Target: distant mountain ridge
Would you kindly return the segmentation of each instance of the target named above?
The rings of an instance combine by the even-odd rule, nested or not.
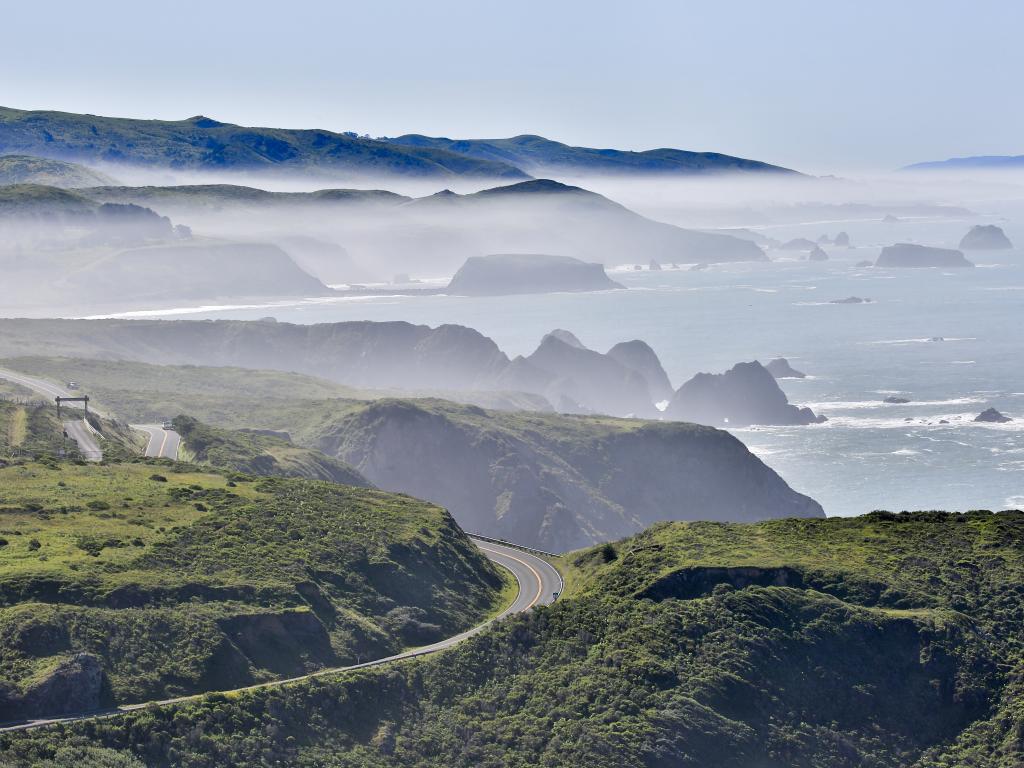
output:
[[[726,172],[798,174],[796,171],[762,162],[713,152],[696,152],[671,148],[633,151],[572,146],[531,134],[502,139],[458,140],[414,134],[377,138],[327,130],[240,126],[199,115],[182,120],[156,120],[112,117],[44,110],[34,111],[0,107],[0,154],[20,154],[61,161],[146,166],[184,171],[262,171],[344,176],[396,175],[429,178],[485,178],[515,180],[527,179],[535,172],[702,175]]]
[[[1024,155],[1003,156],[997,155],[988,155],[984,156],[970,156],[951,158],[945,160],[921,162],[909,165],[899,169],[904,171],[957,170],[968,170],[991,169],[997,170],[1024,169]]]
[[[796,171],[759,161],[712,152],[698,152],[669,148],[635,151],[572,146],[536,135],[521,135],[509,138],[491,139],[453,139],[411,134],[381,140],[394,145],[450,151],[482,160],[511,164],[535,176],[559,171],[583,173],[700,175],[727,172],[776,173],[799,175]]]
[[[0,107],[0,153],[19,153],[66,161],[130,164],[190,171],[287,171],[328,175],[379,175],[392,174],[422,177],[463,177],[525,179],[528,175],[506,163],[477,159],[462,154],[430,148],[404,147],[351,134],[328,131],[237,126],[201,116],[175,121],[107,117],[51,111],[29,111]]]

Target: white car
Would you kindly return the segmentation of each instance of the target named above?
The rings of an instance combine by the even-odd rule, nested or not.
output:
[[[71,381],[66,383],[66,388],[69,390],[77,390],[79,389],[79,385],[77,382]]]
[[[169,430],[173,429],[173,422],[169,420],[162,422],[162,428],[165,430]]]

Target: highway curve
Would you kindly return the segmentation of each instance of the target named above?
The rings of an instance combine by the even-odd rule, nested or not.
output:
[[[377,660],[344,667],[326,669],[301,676],[258,684],[228,691],[208,692],[165,700],[125,705],[112,709],[74,715],[20,721],[0,725],[0,731],[28,730],[55,724],[87,720],[113,718],[154,705],[167,706],[198,700],[213,693],[234,693],[291,684],[300,681],[347,671],[369,668],[442,651],[482,631],[492,623],[511,614],[527,611],[538,605],[546,605],[553,602],[562,589],[562,579],[558,572],[550,563],[538,556],[514,547],[474,538],[475,542],[489,559],[513,573],[519,588],[515,600],[500,614],[464,632],[436,643]]]
[[[160,425],[145,424],[141,425],[131,424],[133,429],[147,433],[149,438],[145,452],[145,457],[177,459],[181,439],[179,434],[173,430],[165,429]]]

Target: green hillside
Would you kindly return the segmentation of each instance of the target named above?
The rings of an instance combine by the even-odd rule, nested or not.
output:
[[[188,416],[180,415],[173,420],[174,428],[181,436],[184,457],[201,464],[263,476],[298,477],[366,487],[371,485],[360,473],[345,463],[327,456],[317,450],[293,445],[284,433],[267,434],[258,432],[220,429],[203,424]]]
[[[26,155],[2,155],[0,159],[0,185],[21,184],[35,184],[52,186],[62,188],[76,188],[115,184],[116,180],[107,175],[83,165],[45,158]]]
[[[58,713],[237,686],[382,656],[445,637],[471,625],[493,610],[504,580],[442,509],[407,497],[331,483],[219,474],[184,464],[146,463],[84,466],[43,461],[0,467],[0,714],[0,720]]]
[[[346,175],[396,174],[429,177],[463,176],[518,179],[527,175],[510,164],[478,159],[441,149],[398,146],[351,134],[316,129],[304,130],[237,126],[201,116],[176,121],[132,119],[47,111],[29,111],[0,107],[0,153],[36,155],[73,162],[101,162],[109,165],[130,164],[177,170],[229,171],[234,170],[284,172],[341,176]]]
[[[106,760],[139,758],[148,766],[289,765],[330,767],[595,766],[737,768],[906,768],[1012,768],[1024,761],[1024,594],[1024,513],[958,515],[933,512],[739,525],[705,523],[660,525],[625,541],[568,555],[571,593],[553,606],[507,620],[441,656],[309,683],[65,728],[0,738],[11,766],[23,766],[57,751],[93,748]]]

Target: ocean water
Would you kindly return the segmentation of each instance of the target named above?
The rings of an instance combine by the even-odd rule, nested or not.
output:
[[[808,379],[780,381],[791,402],[808,406],[830,418],[826,424],[797,427],[762,427],[737,430],[733,433],[798,490],[818,499],[829,515],[853,515],[876,509],[999,509],[1024,506],[1024,254],[1021,250],[967,254],[979,267],[959,270],[880,270],[855,268],[855,262],[876,257],[880,244],[908,240],[953,246],[972,221],[919,221],[890,225],[871,222],[823,222],[763,231],[779,239],[847,230],[859,248],[828,249],[832,260],[822,263],[795,261],[792,254],[773,252],[774,263],[713,266],[707,270],[612,271],[630,291],[481,298],[438,296],[318,300],[155,315],[251,319],[271,315],[284,322],[310,323],[350,320],[401,320],[432,325],[458,322],[492,337],[508,355],[528,354],[551,328],[569,328],[589,347],[602,351],[621,341],[640,337],[656,350],[675,387],[699,371],[720,372],[740,361],[786,356]],[[1015,418],[1006,425],[974,424],[972,418],[990,405]],[[829,303],[852,295],[871,299],[871,303],[848,305]],[[912,399],[906,406],[881,403],[891,393]],[[1024,243],[1024,234],[1001,222],[1018,243]],[[640,253],[624,256],[624,261],[648,262]]]

